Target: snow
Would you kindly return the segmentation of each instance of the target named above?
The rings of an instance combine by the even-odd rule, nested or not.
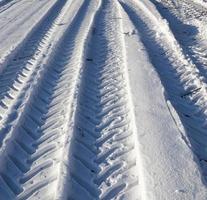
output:
[[[182,138],[180,131],[184,131],[182,127],[178,127],[171,115],[168,109],[168,105],[172,113],[173,112],[173,108],[169,102],[167,106],[166,98],[163,92],[164,90],[157,73],[152,65],[145,48],[140,40],[140,36],[139,33],[130,37],[126,36],[126,40],[128,56],[129,76],[131,80],[131,92],[135,109],[137,129],[138,140],[140,147],[143,166],[142,168],[145,174],[144,183],[146,194],[144,199],[204,199],[206,194],[206,189],[204,184],[202,183],[200,170],[195,161],[191,150]],[[125,29],[124,32],[135,29],[140,24],[130,25],[127,19],[124,25]],[[180,122],[179,117],[174,113],[174,117],[179,125]]]
[[[0,196],[1,200],[24,199],[44,199],[107,200],[111,199],[142,200],[203,200],[207,198],[206,177],[207,172],[206,135],[207,121],[206,86],[207,82],[206,19],[206,2],[201,0],[91,0],[29,0],[0,0]]]
[[[30,32],[30,35],[35,27],[35,26],[50,8],[55,2],[55,0],[47,1],[34,1],[36,0],[28,1],[24,0],[20,1],[15,0],[13,1],[5,1],[5,5],[1,8],[0,9],[0,44],[1,42],[0,51],[0,64],[4,62],[12,56],[24,43]],[[6,5],[8,4],[13,4],[11,5]]]

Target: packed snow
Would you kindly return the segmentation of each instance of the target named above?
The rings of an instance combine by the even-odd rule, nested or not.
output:
[[[0,0],[0,200],[46,199],[63,200],[116,200],[207,200],[207,195],[207,67],[207,2],[202,0],[37,0]]]

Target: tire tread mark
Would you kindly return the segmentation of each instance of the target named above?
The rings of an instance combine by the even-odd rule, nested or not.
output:
[[[65,146],[68,138],[68,131],[64,128],[69,124],[68,120],[70,113],[71,100],[74,94],[77,80],[80,72],[82,57],[83,52],[81,53],[85,44],[96,9],[97,2],[86,0],[81,4],[77,4],[78,9],[76,15],[61,39],[61,40],[53,55],[53,59],[46,65],[36,86],[33,90],[14,132],[11,132],[12,136],[6,146],[4,153],[5,157],[15,154],[18,155],[18,163],[14,161],[9,170],[6,166],[10,163],[10,160],[4,161],[4,165],[0,169],[0,173],[5,174],[10,176],[14,173],[13,180],[17,182],[17,186],[22,189],[22,192],[13,194],[7,187],[0,186],[0,189],[5,190],[7,194],[15,196],[15,199],[26,199],[34,197],[44,199],[48,197],[52,194],[52,198],[61,194],[55,194],[61,186],[60,176],[64,159],[63,160]],[[19,169],[17,165],[25,164],[26,169],[24,171]],[[61,85],[65,88],[65,92],[61,89]],[[45,90],[45,83],[47,79],[47,87]],[[52,136],[56,136],[54,140],[51,139]],[[62,116],[57,111],[58,107]],[[16,143],[22,148],[17,148]],[[33,112],[33,110],[38,110],[38,112]],[[51,191],[51,187],[56,189]],[[64,102],[68,104],[63,106]]]
[[[136,164],[136,158],[132,156],[135,149],[134,145],[129,146],[129,141],[132,141],[132,136],[134,133],[131,117],[131,109],[128,97],[128,91],[125,74],[125,62],[123,54],[124,45],[119,32],[121,25],[114,15],[119,17],[120,13],[118,9],[119,4],[115,1],[103,0],[100,11],[95,21],[96,34],[91,36],[91,41],[88,48],[85,67],[83,71],[77,101],[77,107],[75,113],[75,121],[70,151],[74,158],[69,161],[69,170],[71,181],[69,196],[73,199],[81,199],[80,195],[75,192],[74,188],[79,189],[80,193],[84,195],[86,199],[118,199],[124,195],[130,185],[135,187],[129,192],[135,193],[138,185],[136,168],[137,164],[130,168],[130,164],[129,160],[132,159]],[[121,133],[124,135],[121,140],[117,141],[115,136]],[[90,62],[87,59],[92,58]],[[113,175],[117,172],[117,176]]]
[[[183,138],[186,143],[194,152],[198,157],[200,164],[203,168],[204,177],[206,178],[206,162],[207,158],[206,149],[207,144],[205,138],[205,132],[203,128],[206,124],[207,113],[206,100],[207,95],[206,84],[202,76],[198,71],[196,67],[193,63],[190,58],[186,58],[182,53],[182,48],[179,46],[173,48],[169,46],[166,33],[159,39],[156,38],[156,31],[151,24],[148,15],[139,6],[132,3],[132,1],[124,2],[120,0],[122,6],[125,11],[140,34],[140,38],[146,49],[151,59],[152,63],[156,68],[157,71],[166,90],[166,100],[170,100],[173,106],[180,117],[181,122],[186,130],[187,135],[181,132]],[[179,55],[175,49],[175,48],[179,51]],[[169,67],[162,67],[167,66]]]
[[[51,42],[51,39],[55,30],[57,29],[58,25],[55,24],[62,19],[63,11],[66,1],[64,0],[62,1],[57,1],[53,6],[48,12],[44,18],[39,24],[34,32],[30,36],[24,44],[15,55],[13,59],[9,60],[6,67],[3,70],[0,75],[0,100],[3,104],[3,107],[0,109],[4,109],[2,116],[1,114],[0,126],[10,126],[11,122],[13,124],[15,120],[17,120],[19,114],[12,120],[12,113],[16,110],[18,110],[21,104],[23,104],[24,97],[26,97],[30,87],[32,87],[34,83],[35,78],[34,77],[38,75],[38,72],[41,68],[41,61],[44,57],[44,53],[47,49]],[[7,138],[7,133],[2,133],[1,135],[0,142],[1,146],[3,143],[6,136]],[[19,64],[15,67],[17,62]],[[44,43],[44,45],[41,44]]]

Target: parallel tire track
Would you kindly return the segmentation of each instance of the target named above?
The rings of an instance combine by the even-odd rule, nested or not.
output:
[[[103,0],[101,8],[94,25],[94,29],[89,46],[79,92],[77,108],[75,115],[75,126],[70,148],[69,171],[70,182],[69,193],[69,199],[129,199],[139,199],[138,183],[137,156],[135,138],[135,131],[129,98],[129,93],[127,84],[124,47],[121,29],[121,15],[116,1]]]
[[[151,60],[160,76],[167,93],[166,98],[170,100],[175,108],[180,117],[181,120],[187,131],[189,144],[188,144],[196,154],[204,167],[203,172],[206,177],[206,162],[207,158],[206,147],[207,147],[206,132],[207,107],[206,106],[207,94],[206,85],[202,77],[198,72],[195,65],[188,59],[185,58],[180,47],[171,36],[171,38],[166,33],[171,33],[161,30],[161,34],[157,38],[157,28],[160,24],[153,26],[149,15],[142,7],[131,3],[130,2],[120,1],[124,9],[138,31],[141,37],[141,39],[147,50]]]
[[[17,3],[21,2],[21,0],[17,0],[15,1],[11,0],[8,0],[0,2],[0,13],[1,13],[7,10]]]
[[[27,19],[28,18],[24,18],[27,16],[27,17],[31,17],[32,16],[46,5],[49,4],[48,1],[45,1],[41,3],[39,3],[39,6],[35,9],[33,9],[31,13],[29,12],[28,11],[34,2],[30,1],[31,2],[22,2],[23,6],[20,4],[18,9],[18,11],[16,7],[12,8],[14,9],[9,10],[9,14],[10,13],[14,12],[15,14],[9,17],[9,15],[7,20],[5,20],[5,23],[1,23],[0,28],[1,31],[3,31],[8,28],[10,28],[9,26],[13,23],[15,23],[16,26],[14,27],[17,27],[23,24],[24,24]],[[24,17],[22,18],[21,15],[26,16]],[[5,14],[4,12],[3,15]],[[0,12],[1,14],[1,10]]]
[[[22,114],[18,124],[11,132],[11,136],[7,142],[5,147],[0,157],[0,197],[8,199],[64,199],[64,194],[59,194],[63,178],[62,171],[64,153],[68,140],[68,125],[70,116],[71,100],[74,96],[75,88],[82,61],[83,49],[85,42],[97,5],[94,1],[85,0],[73,21],[66,31],[60,44],[57,48],[50,63],[45,66],[45,70],[42,74],[37,87],[33,89],[33,93],[28,102],[25,110]]]
[[[2,145],[6,136],[8,132],[12,127],[14,123],[17,119],[22,111],[28,95],[38,76],[39,72],[44,66],[44,59],[51,45],[51,40],[54,39],[54,34],[58,27],[64,14],[64,6],[68,7],[65,0],[59,1],[53,6],[45,17],[28,39],[22,47],[16,54],[13,59],[7,62],[6,65],[0,75],[0,129],[0,145]]]
[[[191,17],[194,19],[199,20],[199,19],[198,15],[203,17],[204,19],[207,15],[207,10],[206,12],[205,8],[195,9],[193,8],[196,7],[193,3],[194,2],[187,2],[183,1],[179,3],[180,7],[179,10],[183,10],[187,13],[183,14],[182,19],[181,18],[177,13],[173,13],[171,9],[170,8],[170,12],[164,5],[172,6],[172,1],[170,5],[166,4],[166,2],[162,2],[162,4],[153,0],[151,0],[154,4],[160,13],[161,13],[162,17],[169,21],[169,25],[170,27],[177,40],[180,44],[182,46],[183,50],[186,55],[186,57],[190,57],[191,61],[192,60],[196,67],[199,71],[200,76],[201,76],[203,81],[207,84],[207,66],[206,68],[207,60],[207,54],[206,47],[207,41],[203,36],[203,38],[199,36],[196,32],[197,31],[195,26],[188,24],[186,24],[185,20],[189,20],[188,12],[191,13]],[[181,32],[177,31],[178,28]],[[194,9],[194,13],[192,11]],[[191,8],[190,10],[188,9]]]

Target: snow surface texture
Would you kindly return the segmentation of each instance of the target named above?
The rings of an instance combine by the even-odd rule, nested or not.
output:
[[[206,131],[207,122],[206,97],[207,70],[206,33],[206,2],[199,0],[82,0],[0,0],[0,143],[0,200],[31,199],[109,200],[113,199],[134,200],[207,200],[206,176],[207,172]]]

